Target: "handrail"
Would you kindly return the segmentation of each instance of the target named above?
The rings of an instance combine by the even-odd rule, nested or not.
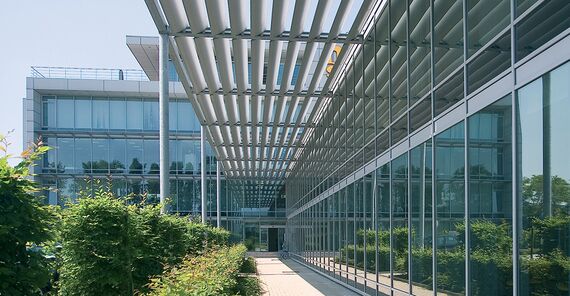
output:
[[[136,69],[121,69],[99,68],[87,68],[65,67],[55,67],[33,66],[31,68],[31,77],[40,78],[53,78],[76,79],[112,80],[150,81],[144,71]]]

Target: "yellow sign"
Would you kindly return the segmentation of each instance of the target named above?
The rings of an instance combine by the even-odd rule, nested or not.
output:
[[[339,55],[340,55],[341,47],[340,45],[335,45],[335,46],[327,63],[326,69],[325,69],[327,77],[328,76],[331,74],[335,63]]]

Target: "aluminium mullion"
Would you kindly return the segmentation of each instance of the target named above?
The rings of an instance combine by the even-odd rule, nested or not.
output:
[[[513,284],[513,295],[519,295],[519,261],[518,257],[520,245],[519,244],[519,218],[521,215],[518,205],[518,198],[517,147],[517,133],[515,132],[517,123],[516,116],[517,103],[516,96],[516,84],[515,57],[516,50],[515,29],[515,15],[516,9],[515,0],[510,0],[510,31],[511,37],[510,41],[511,49],[511,67],[510,67],[512,75],[511,88],[511,130],[514,132],[511,132],[511,176],[512,186],[511,190],[512,214],[512,227],[513,235],[512,250],[513,272],[512,276]]]
[[[409,147],[408,146],[407,157],[407,203],[408,211],[407,215],[408,229],[407,239],[408,253],[408,293],[412,295],[412,238],[411,201],[411,163]],[[411,103],[410,102],[410,27],[410,0],[406,0],[406,40],[407,38],[406,47],[406,81],[407,103],[407,109],[404,113],[407,117],[407,135],[409,136],[409,134],[411,127],[409,112]],[[409,144],[409,137],[405,141]]]
[[[465,102],[464,107],[464,112],[463,116],[464,126],[464,187],[464,208],[465,238],[464,236],[465,244],[465,249],[464,253],[465,259],[465,292],[467,295],[471,295],[470,272],[470,226],[468,194],[469,192],[468,141],[468,125],[467,114],[468,112],[467,105]],[[462,0],[462,16],[463,20],[462,24],[463,28],[463,66],[463,100],[465,100],[468,88],[467,65],[468,43],[469,45],[467,26],[468,28],[468,21],[467,0]]]
[[[431,164],[432,176],[431,180],[432,216],[432,283],[433,295],[437,296],[437,257],[436,230],[437,232],[436,223],[437,215],[436,209],[435,186],[436,182],[435,165],[435,148],[436,146],[434,132],[435,134],[435,124],[434,119],[435,115],[434,78],[435,80],[434,57],[435,50],[434,43],[434,31],[435,27],[434,10],[434,6],[435,0],[430,0],[430,74],[431,82],[430,80],[431,111],[431,141],[432,145],[431,154]]]

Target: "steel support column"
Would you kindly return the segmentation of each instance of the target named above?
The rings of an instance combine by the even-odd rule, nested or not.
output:
[[[217,227],[220,228],[221,226],[221,179],[220,174],[221,176],[220,167],[220,163],[218,160],[216,163],[216,207]]]
[[[205,133],[204,126],[201,126],[201,137],[200,141],[201,161],[201,217],[202,223],[206,223],[206,200],[207,196],[206,195],[207,191],[206,182],[206,162],[205,139]]]
[[[169,40],[167,34],[161,32],[160,36],[159,59],[159,118],[160,124],[159,129],[160,179],[160,191],[161,213],[169,212],[166,203],[166,198],[170,196],[169,175],[169,91],[168,64]]]

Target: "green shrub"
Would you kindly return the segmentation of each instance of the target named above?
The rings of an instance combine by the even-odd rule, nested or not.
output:
[[[48,284],[50,277],[49,264],[40,248],[53,237],[56,224],[56,213],[51,207],[43,205],[41,200],[32,193],[38,189],[35,183],[29,180],[29,167],[35,163],[48,148],[40,144],[24,151],[21,156],[23,160],[13,168],[8,162],[11,156],[6,153],[8,144],[5,137],[0,134],[0,149],[4,154],[0,159],[0,295],[40,295],[40,289]]]
[[[94,197],[83,194],[76,204],[71,204],[64,210],[62,226],[63,261],[61,269],[60,290],[61,295],[133,295],[136,291],[143,292],[151,277],[162,273],[164,264],[173,265],[180,263],[186,255],[196,256],[206,248],[225,244],[229,235],[226,231],[191,222],[184,218],[171,215],[161,215],[159,206],[148,205],[143,207],[128,205],[105,190],[97,190]]]
[[[223,247],[217,250],[205,253],[199,256],[185,258],[181,264],[164,272],[161,277],[154,277],[149,285],[150,289],[149,295],[213,295],[235,295],[238,291],[238,283],[237,278],[239,270],[243,263],[246,250],[245,245],[238,245],[231,247]]]
[[[247,257],[241,267],[240,270],[241,273],[253,274],[257,273],[257,269],[255,259],[252,257]]]

